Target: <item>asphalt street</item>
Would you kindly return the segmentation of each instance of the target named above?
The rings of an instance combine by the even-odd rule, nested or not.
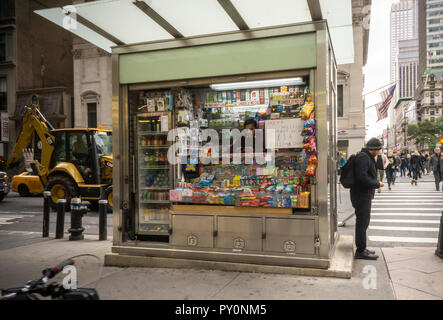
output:
[[[20,197],[18,193],[10,192],[4,200],[0,204],[0,250],[8,249],[42,241],[47,241],[49,238],[42,238],[43,204],[43,196]],[[99,221],[99,217],[98,212],[90,211],[87,215],[83,217],[83,226],[85,229],[84,234],[89,235],[98,235],[99,231],[98,227]],[[49,239],[53,239],[55,235],[56,212],[51,212],[50,221]],[[69,234],[67,230],[70,228],[70,213],[67,212],[65,218],[65,239],[69,238]],[[112,236],[112,214],[107,214],[108,239]]]

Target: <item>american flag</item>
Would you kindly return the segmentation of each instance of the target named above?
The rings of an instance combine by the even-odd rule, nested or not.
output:
[[[396,84],[394,84],[386,90],[382,92],[381,91],[382,102],[376,104],[376,109],[378,118],[377,122],[388,117],[388,110],[391,103],[396,86]]]

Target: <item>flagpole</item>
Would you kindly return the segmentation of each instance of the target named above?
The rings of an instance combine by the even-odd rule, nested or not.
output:
[[[400,80],[396,80],[396,81],[390,83],[386,85],[380,87],[374,90],[364,94],[361,95],[364,96],[377,91],[388,86],[398,82]]]

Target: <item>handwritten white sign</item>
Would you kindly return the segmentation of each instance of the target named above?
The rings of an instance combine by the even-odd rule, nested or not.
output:
[[[303,138],[301,134],[303,127],[303,121],[299,118],[292,119],[265,120],[265,126],[266,148],[274,149],[275,148],[303,148]]]
[[[8,113],[6,112],[1,112],[1,141],[7,142],[8,140],[9,142],[9,120]]]

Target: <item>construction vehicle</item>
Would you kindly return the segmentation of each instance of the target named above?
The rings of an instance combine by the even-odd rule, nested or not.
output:
[[[39,139],[38,147],[41,151],[40,161],[34,160],[31,164],[32,172],[38,176],[46,191],[51,191],[50,206],[55,209],[58,199],[66,199],[68,210],[70,206],[70,200],[77,197],[95,204],[101,199],[108,199],[108,210],[112,210],[112,173],[113,169],[112,144],[112,131],[98,128],[84,128],[54,129],[41,113],[37,104],[33,103],[31,107],[25,106],[21,130],[11,156],[6,163],[7,169],[12,169],[18,165],[25,149],[30,145],[36,135]]]

